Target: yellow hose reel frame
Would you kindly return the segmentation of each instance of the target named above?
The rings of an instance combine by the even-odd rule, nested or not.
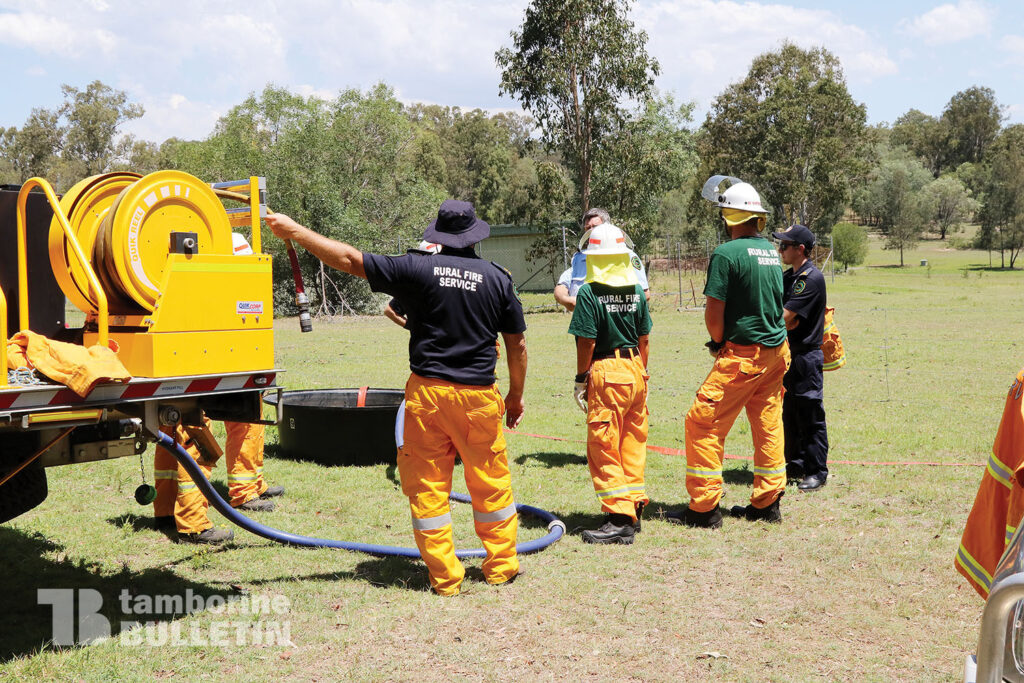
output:
[[[197,178],[181,171],[165,170],[142,176],[132,173],[112,173],[89,177],[72,186],[59,205],[108,298],[112,339],[121,347],[120,358],[134,375],[154,377],[273,368],[271,256],[265,254],[233,255],[232,222],[215,189]],[[87,314],[85,343],[96,337],[91,328],[98,312],[97,298],[84,269],[78,263],[56,216],[50,226],[49,251],[51,266],[60,287],[72,303]],[[196,233],[195,254],[171,253],[171,233]],[[259,230],[259,211],[251,221],[254,233]]]

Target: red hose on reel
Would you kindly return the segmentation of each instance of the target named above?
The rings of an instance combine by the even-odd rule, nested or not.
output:
[[[312,326],[308,299],[304,291],[304,286],[301,271],[298,260],[297,255],[291,240],[284,239],[291,266],[296,292],[296,303],[299,310],[300,329],[303,333],[312,331]]]

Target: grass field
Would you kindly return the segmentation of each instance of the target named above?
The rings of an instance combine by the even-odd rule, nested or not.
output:
[[[179,544],[151,527],[149,514],[132,501],[140,464],[132,459],[49,470],[51,496],[41,507],[0,527],[4,615],[0,630],[0,678],[23,680],[269,680],[518,680],[955,681],[960,677],[964,656],[974,648],[982,602],[951,565],[995,432],[1007,388],[1023,361],[1022,272],[989,271],[986,253],[947,251],[937,242],[905,255],[908,264],[927,257],[931,267],[892,268],[899,255],[873,250],[866,266],[836,277],[828,293],[850,359],[845,369],[825,375],[833,477],[820,493],[800,494],[792,486],[781,503],[785,521],[779,527],[728,519],[720,532],[682,529],[657,519],[657,510],[680,509],[686,502],[683,458],[651,453],[646,474],[654,511],[633,547],[598,547],[582,545],[578,533],[601,518],[584,460],[585,425],[570,396],[574,366],[566,314],[542,313],[528,316],[530,364],[523,431],[567,439],[562,441],[509,435],[515,499],[559,513],[573,533],[548,550],[522,559],[525,575],[508,587],[484,585],[477,561],[471,561],[462,596],[446,600],[431,594],[422,563],[335,551],[287,549],[240,532],[232,546],[212,550]],[[129,646],[114,640],[65,650],[49,647],[51,607],[37,605],[37,588],[94,588],[103,595],[107,617],[119,619],[119,593],[284,596],[291,604],[285,615],[293,646]],[[268,457],[268,479],[289,489],[278,510],[259,519],[287,531],[340,539],[406,545],[412,542],[407,505],[391,467],[331,468]],[[405,333],[381,317],[318,321],[312,335],[300,335],[295,319],[277,323],[278,362],[288,388],[402,387],[407,374]],[[650,444],[682,449],[684,414],[709,367],[701,312],[676,310],[675,295],[661,295],[653,301]],[[745,504],[752,480],[751,462],[735,458],[726,463],[726,504]],[[204,611],[162,620],[205,633],[226,616]],[[750,430],[742,417],[725,443],[728,454],[750,456]],[[476,547],[469,509],[454,506],[458,545]],[[655,274],[653,291],[676,291],[676,276]],[[541,526],[524,518],[521,539],[543,535]],[[837,461],[940,463],[871,466]],[[546,304],[547,298],[530,295],[526,305]]]

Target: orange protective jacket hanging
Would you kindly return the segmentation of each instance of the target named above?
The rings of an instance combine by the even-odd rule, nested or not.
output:
[[[1022,369],[1011,386],[993,448],[973,506],[969,514],[955,561],[955,567],[971,584],[983,598],[987,598],[993,579],[993,573],[1009,541],[1024,515],[1024,413],[1021,408],[1024,394],[1024,369]]]
[[[117,347],[116,342],[110,341],[111,349],[97,345],[87,348],[83,346],[52,340],[28,330],[24,330],[14,335],[8,342],[8,369],[28,367],[36,370],[48,378],[66,385],[81,396],[86,396],[98,382],[128,382],[132,377],[116,355]]]

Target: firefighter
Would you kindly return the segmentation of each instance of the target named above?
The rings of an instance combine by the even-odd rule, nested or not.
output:
[[[607,544],[632,544],[640,523],[643,509],[649,501],[645,488],[644,475],[648,429],[647,384],[648,337],[652,324],[642,286],[637,282],[623,232],[611,223],[603,223],[592,231],[585,254],[587,259],[586,281],[577,293],[569,333],[575,335],[577,360],[574,396],[579,406],[587,415],[587,459],[595,491],[607,518],[599,528],[582,532],[584,543]]]
[[[432,589],[440,595],[457,595],[464,577],[464,568],[455,556],[449,502],[455,456],[460,454],[472,503],[476,531],[487,553],[481,568],[488,584],[509,583],[520,572],[516,545],[517,519],[501,417],[511,429],[520,423],[524,410],[523,391],[527,364],[524,315],[509,271],[478,258],[473,247],[490,233],[488,224],[477,218],[470,202],[445,200],[423,238],[443,245],[440,255],[407,254],[395,257],[363,253],[347,244],[321,236],[282,214],[271,214],[265,220],[277,236],[295,240],[329,266],[368,280],[371,289],[393,295],[407,312],[411,374],[405,389],[404,442],[397,463],[404,493],[409,497],[415,541],[429,572]],[[496,340],[501,332],[508,356],[509,390],[504,401],[495,386]]]
[[[584,231],[579,243],[579,249],[573,257],[570,267],[561,274],[554,289],[554,295],[556,302],[563,306],[568,312],[572,312],[575,306],[577,292],[584,282],[587,270],[584,250],[586,249],[591,231],[596,227],[604,223],[610,223],[610,216],[606,210],[599,208],[591,208],[584,214],[582,223]],[[625,237],[631,264],[635,272],[637,280],[642,288],[646,299],[650,301],[650,293],[646,271],[640,258],[632,251],[633,244],[627,234]]]
[[[177,528],[180,540],[201,543],[220,543],[233,539],[233,533],[228,530],[215,529],[207,514],[208,502],[189,475],[165,449],[157,447],[154,462],[157,496],[154,502],[154,512],[156,527],[163,529]],[[237,509],[248,511],[273,511],[275,507],[270,498],[284,494],[284,486],[268,486],[263,477],[264,425],[251,423],[225,422],[226,438],[225,444],[230,504]],[[181,426],[162,429],[181,443],[198,463],[208,478],[218,459],[224,454],[209,429],[209,421],[204,415],[202,427]]]
[[[754,486],[749,505],[732,510],[750,520],[782,521],[778,498],[785,492],[786,479],[781,412],[783,377],[790,363],[782,305],[783,283],[781,264],[772,243],[762,236],[767,214],[754,187],[738,180],[721,193],[715,176],[706,183],[704,197],[710,196],[721,212],[731,240],[717,247],[710,258],[704,292],[706,299],[705,323],[711,339],[706,345],[714,359],[713,368],[700,387],[685,420],[685,442],[687,463],[686,486],[691,499],[685,511],[666,515],[670,520],[696,527],[721,528],[722,467],[725,439],[739,412],[746,407],[754,444]]]
[[[823,401],[823,374],[824,356],[821,348],[825,324],[826,296],[825,278],[808,256],[815,243],[815,237],[807,227],[795,223],[784,231],[771,233],[779,242],[778,251],[784,264],[791,266],[784,274],[783,314],[791,356],[791,364],[784,378],[783,418],[787,479],[798,480],[799,491],[815,491],[826,485],[828,475],[827,460],[828,440]]]
[[[987,599],[997,565],[1024,514],[1024,410],[1021,405],[1024,394],[1024,368],[1017,375],[1009,390],[991,454],[972,508],[969,514],[955,561],[955,567],[969,582],[983,599]]]

